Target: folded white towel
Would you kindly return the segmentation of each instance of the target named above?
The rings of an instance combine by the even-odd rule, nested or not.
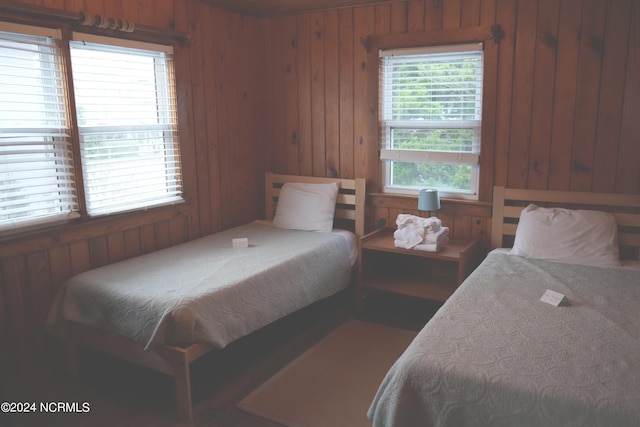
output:
[[[443,246],[450,242],[449,241],[448,237],[444,236],[439,242],[435,243],[422,243],[412,246],[407,246],[407,243],[401,240],[394,239],[394,246],[398,248],[410,249],[431,252],[437,252],[441,250]]]
[[[413,249],[418,250],[430,252],[437,252],[441,250],[443,246],[447,244],[449,241],[448,237],[445,236],[442,240],[436,243],[427,243],[419,244],[413,247]]]
[[[448,239],[449,228],[447,227],[439,227],[441,228],[437,231],[433,233],[425,233],[423,241],[423,243],[431,244],[440,242],[442,238],[446,238]]]
[[[434,232],[438,231],[441,226],[441,220],[435,217],[426,218],[414,215],[408,214],[399,214],[396,220],[396,224],[399,228],[403,228],[406,226],[416,225],[424,228],[426,232]]]
[[[406,247],[410,248],[418,244],[423,242],[424,238],[424,228],[413,224],[411,225],[407,225],[397,229],[394,233],[394,239],[404,242]]]

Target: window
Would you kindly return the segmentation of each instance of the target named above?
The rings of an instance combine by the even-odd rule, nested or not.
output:
[[[10,229],[78,216],[78,206],[74,180],[74,167],[71,150],[71,139],[64,86],[64,77],[59,46],[60,32],[53,30],[7,25],[0,28],[0,229]]]
[[[74,33],[74,40],[70,44],[74,86],[87,212],[93,216],[136,209],[181,200],[179,154],[170,49],[162,46],[136,44],[134,48],[104,44],[105,38]]]
[[[0,23],[0,231],[80,216],[79,212],[85,210],[88,216],[97,216],[140,209],[182,201],[182,190],[177,125],[174,79],[171,47],[75,33],[72,41],[61,40],[60,31]],[[73,144],[78,144],[80,158],[73,158]],[[64,64],[65,51],[69,52],[70,64]],[[70,80],[64,70],[74,70]]]
[[[381,73],[380,77],[381,91],[382,145],[380,155],[383,167],[384,189],[389,192],[414,193],[420,188],[427,187],[438,188],[443,195],[471,198],[477,198],[480,154],[483,68],[483,52],[481,43],[435,47],[380,50]]]

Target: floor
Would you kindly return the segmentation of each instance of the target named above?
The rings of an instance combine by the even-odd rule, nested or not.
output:
[[[223,351],[210,354],[192,364],[192,376],[195,419],[191,424],[178,421],[175,409],[173,382],[169,377],[104,356],[88,352],[80,353],[80,379],[73,381],[57,369],[54,374],[48,373],[51,369],[33,373],[16,387],[12,387],[12,395],[8,400],[5,395],[1,400],[28,403],[26,409],[36,408],[34,412],[8,415],[0,413],[0,426],[14,427],[49,426],[81,427],[88,426],[147,426],[162,427],[187,426],[240,427],[278,427],[280,425],[246,413],[236,408],[237,403],[247,394],[345,320],[354,317],[412,330],[419,330],[439,308],[440,304],[386,295],[370,295],[362,312],[354,313],[350,299],[343,296],[330,299],[289,317],[229,346]]]

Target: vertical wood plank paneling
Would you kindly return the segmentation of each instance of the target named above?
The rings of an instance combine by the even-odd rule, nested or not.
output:
[[[461,0],[460,9],[461,7],[460,28],[478,26],[480,23],[480,12],[482,4],[481,1],[475,0]]]
[[[461,0],[447,0],[443,2],[443,28],[460,28],[461,16]]]
[[[31,315],[28,321],[31,325],[33,337],[33,347],[38,350],[37,353],[41,355],[44,353],[43,338],[45,321],[52,301],[54,296],[54,289],[51,283],[51,277],[50,262],[47,249],[30,253],[26,255],[27,281],[25,284],[29,289],[28,300],[31,307]]]
[[[139,22],[138,15],[138,7],[137,2],[133,1],[122,1],[123,13],[123,17],[134,22]],[[77,0],[75,1],[81,1]]]
[[[169,231],[169,221],[162,221],[154,224],[155,232],[156,250],[164,249],[171,246]]]
[[[218,163],[210,161],[210,150],[217,155],[216,110],[215,84],[210,83],[216,81],[216,69],[213,65],[214,52],[210,47],[215,46],[212,42],[213,32],[204,27],[214,28],[210,18],[211,10],[199,7],[196,2],[189,2],[187,6],[189,26],[192,32],[192,38],[190,44],[190,60],[189,75],[192,92],[192,114],[189,118],[191,127],[194,131],[193,138],[200,143],[194,145],[195,154],[194,159],[195,170],[200,171],[195,178],[198,203],[199,231],[203,234],[208,234],[217,228],[220,222],[220,213],[219,200],[218,181],[211,179],[218,170]],[[212,74],[212,79],[204,79],[204,69]],[[208,109],[213,103],[213,111]]]
[[[20,243],[21,252],[0,260],[0,322],[12,324],[12,331],[4,331],[15,357],[40,345],[34,341],[53,291],[68,277],[98,265],[123,259],[192,239],[262,213],[261,184],[263,170],[320,175],[365,176],[374,192],[379,180],[376,100],[370,99],[371,83],[365,73],[369,60],[360,40],[370,34],[389,34],[499,24],[505,29],[505,38],[492,48],[489,41],[485,49],[486,61],[497,65],[485,68],[485,90],[481,200],[489,200],[493,184],[537,188],[640,192],[640,119],[640,6],[633,0],[410,0],[369,6],[278,17],[252,18],[195,1],[168,0],[102,1],[74,0],[24,0],[30,4],[123,18],[139,24],[188,32],[192,38],[186,46],[176,46],[176,72],[185,191],[194,215],[152,221],[141,227],[121,227],[117,219],[107,229],[76,237],[72,243],[24,254],[25,242]],[[479,235],[492,227],[487,217],[459,214],[454,205],[440,216],[458,237]],[[393,203],[372,208],[369,213],[372,224],[382,217],[392,226],[398,214],[408,211],[406,201],[395,207]]]
[[[425,0],[425,30],[434,30],[441,29],[443,24],[443,0]]]
[[[550,147],[553,110],[553,94],[555,78],[558,36],[558,27],[559,3],[555,0],[541,0],[538,4],[538,16],[534,71],[533,94],[533,101],[531,109],[531,120],[533,124],[531,128],[531,139],[528,172],[528,188],[543,189],[547,187],[549,171],[548,163]]]
[[[453,221],[450,220],[445,222],[443,220],[443,224],[449,224],[451,230],[453,230],[452,234],[453,238],[460,240],[468,240],[472,238],[472,217],[468,216],[458,216],[456,215],[453,219]]]
[[[212,232],[225,228],[233,222],[232,209],[233,186],[234,174],[231,170],[242,171],[242,166],[236,162],[234,154],[238,140],[238,134],[228,124],[235,120],[240,120],[238,113],[238,105],[236,80],[230,76],[240,76],[241,70],[232,70],[236,54],[232,48],[237,29],[233,27],[239,24],[235,19],[235,15],[227,11],[212,11],[208,11],[210,23],[216,30],[207,32],[201,25],[201,30],[203,37],[202,56],[204,61],[209,61],[208,57],[213,57],[213,61],[208,64],[215,74],[215,79],[211,80],[203,76],[208,93],[214,97],[206,100],[206,119],[212,114],[216,114],[211,127],[207,127],[207,135],[209,146],[207,161],[210,167],[208,181],[216,200],[212,199],[209,205],[218,216],[212,218]],[[226,22],[234,30],[222,31],[222,22]],[[219,103],[224,99],[229,99],[229,102]]]
[[[366,38],[374,32],[375,8],[356,8],[354,12],[354,106],[353,118],[354,126],[354,169],[352,177],[364,178],[370,181],[375,177],[375,169],[371,169],[376,165],[377,143],[376,134],[371,131],[370,124],[377,120],[370,96],[369,85],[370,66],[375,66],[368,63],[369,57],[365,42]]]
[[[604,42],[604,32],[607,3],[599,0],[585,0],[583,9],[578,71],[576,82],[578,88],[575,115],[573,124],[574,128],[574,137],[572,149],[570,190],[589,191],[591,187],[591,179],[594,161],[595,134],[597,127],[597,113]]]
[[[325,105],[325,82],[326,78],[325,71],[325,40],[324,13],[312,13],[309,18],[310,20],[310,50],[311,95],[311,133],[312,155],[313,159],[312,166],[312,176],[327,176],[326,165],[326,155],[325,151],[327,142],[326,134]]]
[[[140,231],[138,228],[135,228],[124,231],[125,247],[125,257],[130,258],[142,254],[140,235]]]
[[[183,218],[174,218],[169,221],[168,227],[169,229],[169,235],[170,245],[175,245],[183,243],[187,240],[185,237],[186,232],[185,231],[185,222]]]
[[[286,146],[286,172],[293,174],[300,174],[300,165],[299,160],[301,143],[299,137],[299,107],[297,95],[298,85],[298,73],[297,64],[298,56],[297,23],[295,15],[284,19],[283,26],[278,29],[283,33],[288,46],[285,50],[283,67],[284,77],[284,91],[282,95],[285,100],[285,119],[286,139],[284,139]]]
[[[155,16],[154,9],[150,3],[150,0],[137,0],[137,5],[138,11],[137,11],[139,23],[145,25],[153,25],[153,20]]]
[[[325,14],[325,109],[326,131],[326,147],[325,149],[327,176],[338,176],[340,168],[340,78],[339,20],[337,11],[330,11]]]
[[[621,137],[619,145],[618,162],[616,172],[616,192],[640,194],[640,170],[638,166],[640,157],[640,145],[637,140],[640,133],[640,96],[637,96],[640,92],[640,3],[632,2],[631,23],[629,38],[622,119]]]
[[[407,28],[408,32],[413,32],[424,31],[425,19],[425,2],[422,0],[412,0],[407,2],[407,20],[408,18]]]
[[[104,15],[111,18],[122,18],[123,14],[123,5],[121,2],[107,1],[104,4]]]
[[[407,32],[408,20],[408,7],[406,2],[395,2],[391,3],[390,10],[391,33],[403,33]]]
[[[297,64],[298,86],[298,102],[299,118],[298,133],[300,174],[305,175],[311,175],[313,171],[313,144],[311,110],[312,101],[311,90],[311,83],[312,79],[311,72],[311,22],[309,14],[302,14],[297,17]]]
[[[533,72],[533,66],[535,58],[536,25],[537,9],[537,2],[519,2],[517,12],[516,47],[513,71],[514,84],[513,89],[511,131],[510,131],[508,171],[508,185],[517,188],[526,188],[527,182],[528,163],[530,144],[531,116]]]
[[[107,236],[107,243],[108,255],[109,263],[117,262],[125,259],[125,249],[124,234],[121,232],[115,232],[117,233],[112,233]]]
[[[88,239],[89,254],[91,262],[91,268],[99,267],[105,265],[109,263],[109,258],[107,245],[107,241],[105,236],[99,236]]]
[[[154,224],[145,224],[139,228],[140,232],[140,245],[141,253],[144,254],[152,252],[156,249],[155,228]]]
[[[493,171],[495,166],[495,155],[497,100],[496,96],[483,95],[482,118],[481,155],[479,196],[480,200],[492,200]],[[483,94],[496,94],[498,89],[498,64],[499,44],[492,40],[484,42],[484,57]],[[496,0],[483,0],[479,18],[482,25],[490,25],[495,22],[496,4]]]
[[[28,364],[27,358],[31,355],[29,342],[33,337],[31,327],[32,304],[28,300],[28,296],[25,291],[28,285],[24,255],[3,259],[1,266],[3,292],[7,322],[9,326],[8,331],[8,341],[11,345],[2,346],[8,360],[8,364],[12,367],[12,375],[18,372]]]
[[[353,62],[354,42],[353,13],[353,9],[342,9],[338,12],[339,22],[339,111],[339,128],[340,132],[339,147],[340,159],[338,172],[340,177],[345,178],[352,178],[354,171],[353,159],[354,139],[354,124],[353,120],[354,106],[354,66]]]
[[[64,8],[64,0],[42,0],[39,4],[45,7],[52,8]]]
[[[595,151],[591,190],[599,192],[615,192],[615,175],[610,172],[616,169],[617,156],[616,141],[620,141],[620,133],[625,83],[624,71],[626,67],[629,29],[631,13],[631,1],[627,0],[611,1],[607,10],[606,31],[604,37],[604,47],[602,73],[601,77],[597,125],[595,140]]]
[[[569,190],[571,167],[571,141],[573,141],[573,126],[575,114],[575,106],[577,93],[576,76],[578,68],[580,31],[581,27],[582,0],[563,0],[560,7],[557,64],[556,78],[554,94],[554,110],[551,140],[551,147],[549,157],[549,167],[548,188],[554,190]]]
[[[91,269],[91,264],[89,246],[87,241],[79,241],[71,244],[69,248],[71,260],[72,274],[76,274]]]
[[[85,10],[84,5],[84,0],[64,0],[64,5],[60,8],[68,11],[77,12]],[[123,16],[130,16],[125,14],[123,10]],[[128,4],[133,2],[125,2],[125,4]],[[123,8],[124,10],[124,5],[123,4]]]
[[[51,274],[51,283],[54,292],[57,292],[63,282],[72,276],[72,268],[68,245],[64,245],[51,248],[49,251],[49,255]]]
[[[375,6],[375,34],[380,35],[389,34],[391,26],[391,14],[390,12],[391,8],[390,4],[382,4]]]
[[[286,21],[286,17],[277,17],[272,19],[270,30],[273,49],[271,57],[271,84],[272,90],[270,99],[274,114],[272,125],[273,135],[273,153],[274,171],[282,173],[288,172],[286,151],[288,138],[286,122],[283,118],[283,114],[286,110],[285,91],[286,55],[290,44],[290,40],[282,29]]]
[[[510,140],[509,136],[512,116],[511,103],[513,92],[513,83],[514,79],[513,66],[515,47],[516,27],[515,23],[516,9],[516,2],[512,0],[498,0],[496,8],[496,22],[501,23],[505,32],[505,36],[499,44],[497,78],[499,83],[496,94],[496,137],[494,149],[494,174],[493,185],[506,186],[509,167],[510,145]]]
[[[178,120],[183,182],[184,199],[193,204],[191,219],[188,225],[189,238],[195,238],[201,235],[199,208],[202,204],[200,200],[197,186],[198,178],[203,171],[198,172],[196,164],[196,147],[195,128],[192,80],[191,49],[189,44],[174,46],[174,56],[176,80],[176,89]],[[176,29],[188,33],[193,38],[194,30],[191,19],[190,9],[192,2],[189,2],[185,7],[174,9]]]

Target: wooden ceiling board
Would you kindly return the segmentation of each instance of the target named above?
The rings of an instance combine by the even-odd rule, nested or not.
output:
[[[252,15],[261,16],[283,15],[323,10],[344,8],[377,4],[398,2],[403,0],[200,0],[204,3],[225,8]]]

